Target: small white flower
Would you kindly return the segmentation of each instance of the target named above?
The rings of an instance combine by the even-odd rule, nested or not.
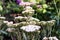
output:
[[[49,37],[49,40],[53,40],[53,37]]]
[[[18,5],[25,6],[31,5],[31,3],[27,2],[22,2]]]
[[[57,37],[53,37],[54,40],[58,40],[58,38]]]
[[[0,19],[5,19],[5,17],[0,17]]]
[[[48,40],[48,38],[46,37],[44,37],[43,40]]]
[[[3,21],[3,23],[8,23],[8,21]]]
[[[7,26],[12,26],[13,24],[12,20],[11,22],[9,22],[8,21]]]
[[[27,32],[33,32],[38,30],[42,27],[35,25],[26,25],[28,26],[23,26],[19,29],[21,29]]]
[[[49,40],[58,40],[57,37],[49,37]]]
[[[24,10],[24,11],[21,12],[25,15],[32,16],[34,13],[34,9],[32,7],[28,6],[26,6]]]
[[[11,32],[15,31],[15,28],[7,28],[6,31]]]

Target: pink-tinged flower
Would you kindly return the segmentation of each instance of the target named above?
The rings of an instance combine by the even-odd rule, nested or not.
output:
[[[19,4],[19,5],[24,6],[34,5],[36,3],[26,2],[22,2],[20,3]]]
[[[7,25],[9,27],[13,25],[13,22],[11,21],[12,22],[8,22]]]
[[[42,5],[37,5],[38,8],[42,8]]]
[[[42,27],[35,25],[26,25],[28,26],[23,26],[19,29],[21,29],[27,32],[31,32],[40,31],[38,30]]]

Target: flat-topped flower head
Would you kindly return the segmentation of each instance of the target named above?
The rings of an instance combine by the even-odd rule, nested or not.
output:
[[[58,40],[58,38],[56,37],[49,37],[49,40]]]
[[[48,38],[46,37],[44,37],[43,40],[48,40]]]
[[[0,19],[5,20],[3,19],[7,19],[4,17],[0,17]]]
[[[8,21],[3,21],[3,23],[8,23]]]
[[[7,25],[9,27],[13,25],[13,22],[11,21],[12,22],[8,22]]]
[[[33,32],[37,31],[42,27],[35,25],[26,25],[28,26],[23,26],[19,29],[21,29],[27,32]]]

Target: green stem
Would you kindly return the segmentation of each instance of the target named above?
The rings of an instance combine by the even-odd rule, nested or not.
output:
[[[37,14],[36,12],[36,19],[38,15]]]
[[[21,34],[19,30],[19,28],[17,28],[17,36],[18,40],[21,40]]]
[[[58,17],[57,21],[57,25],[59,25],[59,12],[57,7],[56,2],[57,1],[53,0],[56,10],[56,11],[58,14],[57,18]]]

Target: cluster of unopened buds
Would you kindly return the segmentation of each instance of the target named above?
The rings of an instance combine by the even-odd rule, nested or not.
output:
[[[22,14],[26,16],[32,16],[34,13],[34,9],[31,8],[33,7],[27,6],[26,6],[24,11],[22,11]]]
[[[43,21],[37,22],[38,25],[45,26],[53,26],[54,25],[56,21],[55,20],[51,20],[49,21]]]
[[[9,21],[3,21],[3,23],[4,23],[9,27],[16,27],[20,24],[19,23],[15,23],[14,25],[13,21],[7,22]]]

